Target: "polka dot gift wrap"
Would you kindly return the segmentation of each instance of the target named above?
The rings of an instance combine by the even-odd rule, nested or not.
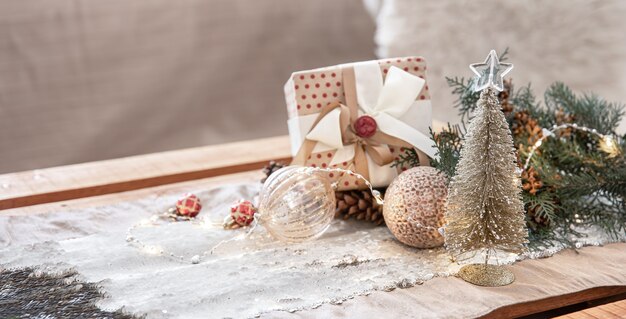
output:
[[[294,160],[292,164],[311,167],[348,169],[363,175],[376,187],[386,187],[405,167],[392,167],[394,161],[410,148],[415,148],[420,156],[420,165],[428,165],[428,157],[435,156],[429,133],[432,109],[426,76],[427,66],[423,57],[404,57],[346,64],[293,73],[284,87],[288,114],[288,126]],[[338,183],[338,190],[364,189],[364,182],[345,174],[328,172],[328,178]]]

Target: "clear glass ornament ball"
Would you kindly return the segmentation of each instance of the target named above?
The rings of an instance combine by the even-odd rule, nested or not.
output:
[[[264,184],[259,196],[259,221],[275,239],[286,242],[300,242],[317,238],[327,230],[334,217],[335,207],[335,197],[334,190],[328,178],[321,172],[313,168],[294,166],[287,166],[270,175]]]

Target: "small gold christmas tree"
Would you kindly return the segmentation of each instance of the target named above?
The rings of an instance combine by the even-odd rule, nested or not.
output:
[[[521,182],[517,172],[516,157],[510,130],[503,113],[497,95],[503,88],[503,76],[512,68],[511,64],[499,62],[496,53],[492,50],[484,63],[474,64],[469,67],[479,76],[475,79],[476,90],[481,92],[477,107],[470,121],[455,175],[451,181],[447,204],[445,235],[445,247],[459,260],[472,257],[479,253],[485,254],[485,263],[465,265],[458,275],[468,282],[484,286],[497,286],[509,284],[514,280],[513,274],[504,267],[489,264],[489,257],[500,251],[519,253],[523,251],[528,235],[524,218],[524,207],[521,197]]]

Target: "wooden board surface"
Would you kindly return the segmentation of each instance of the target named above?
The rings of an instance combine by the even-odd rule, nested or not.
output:
[[[555,319],[613,319],[626,318],[626,299],[618,301],[601,305],[561,316],[555,317]]]
[[[276,137],[166,152],[81,164],[0,175],[0,210],[127,191],[229,174],[261,168],[271,159],[289,161],[291,157],[288,136]]]
[[[521,303],[511,305],[496,309],[482,318],[514,318],[552,310],[580,303],[609,297],[626,293],[626,286],[610,286],[606,287],[598,287],[585,290],[568,294]],[[581,317],[572,317],[575,318],[583,318]]]
[[[125,201],[131,201],[152,196],[156,194],[164,196],[182,194],[200,189],[206,189],[206,190],[228,184],[239,183],[254,182],[259,181],[264,176],[260,170],[254,170],[237,173],[224,175],[201,179],[134,190],[118,193],[107,194],[76,199],[52,202],[43,204],[7,209],[0,212],[4,216],[18,216],[25,215],[40,214],[57,211],[74,210],[89,207],[105,206]]]

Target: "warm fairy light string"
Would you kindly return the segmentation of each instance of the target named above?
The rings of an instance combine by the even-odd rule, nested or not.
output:
[[[374,189],[372,184],[362,175],[352,171],[339,168],[306,168],[315,171],[320,171],[330,173],[339,172],[344,173],[362,180],[369,189],[376,201],[378,205],[383,205],[384,201],[380,195],[380,192]],[[337,189],[339,181],[332,183],[333,189]]]
[[[183,261],[185,257],[181,255],[177,255],[171,252],[167,252],[160,246],[147,244],[136,238],[133,233],[138,227],[154,226],[158,226],[156,221],[169,219],[174,217],[186,221],[195,221],[195,218],[182,217],[176,216],[174,212],[169,211],[168,213],[161,214],[153,216],[149,219],[145,219],[127,229],[127,235],[126,239],[128,243],[138,248],[139,250],[151,255],[161,255],[178,262]],[[226,243],[244,239],[251,235],[259,223],[259,219],[262,213],[257,211],[254,215],[253,224],[245,233],[241,233],[234,237],[220,241],[210,249],[204,251],[198,255],[194,255],[191,259],[192,264],[197,264],[208,255],[212,255],[216,249]],[[362,180],[371,191],[376,201],[380,206],[384,203],[378,191],[374,189],[372,185],[366,178],[359,174],[352,171],[339,168],[322,168],[302,167],[301,172],[305,174],[311,174],[317,172],[335,172],[344,173],[355,177]],[[197,223],[202,226],[210,224],[205,221]],[[338,181],[332,184],[333,189],[337,189]],[[223,225],[224,224],[210,223],[211,226]],[[225,217],[226,221],[231,216],[229,215]]]
[[[156,221],[168,219],[175,217],[180,219],[180,217],[175,215],[171,212],[153,216],[149,219],[145,219],[138,223],[130,227],[127,231],[126,241],[130,244],[138,248],[139,250],[151,255],[159,255],[164,256],[178,262],[184,261],[185,257],[181,255],[177,255],[171,252],[167,252],[160,246],[147,244],[136,238],[133,233],[138,227],[154,226],[158,226]],[[384,201],[381,196],[379,191],[375,189],[368,179],[361,175],[352,171],[339,168],[322,168],[302,167],[302,173],[307,174],[311,174],[316,172],[337,173],[344,173],[362,180],[371,192],[378,205],[383,205]],[[253,224],[247,231],[232,238],[221,241],[208,250],[204,251],[200,254],[191,257],[191,263],[196,264],[208,255],[211,255],[217,248],[226,243],[247,238],[255,229],[259,223],[259,219],[261,212],[257,212],[254,216]],[[439,228],[429,226],[425,226],[416,221],[410,219],[416,227],[424,228],[437,231]],[[198,225],[203,226],[209,225],[213,227],[224,224],[210,223],[203,219]],[[195,222],[196,218],[184,218],[181,220]],[[336,190],[339,182],[332,183],[332,187]]]
[[[251,233],[255,230],[259,223],[259,219],[258,212],[254,214],[253,219],[252,226],[244,233],[242,233],[232,238],[225,240],[220,241],[219,243],[213,246],[210,250],[203,252],[202,257],[206,256],[206,254],[212,255],[215,250],[223,244],[233,241],[240,240],[244,239],[251,235]],[[230,217],[230,214],[229,216],[226,217]]]
[[[551,130],[545,129],[545,127],[542,131],[543,135],[533,146],[526,160],[524,167],[524,172],[529,168],[531,160],[537,149],[542,145],[543,141],[549,137],[554,136],[556,131],[563,129],[569,128],[590,133],[599,137],[601,141],[605,146],[604,151],[612,155],[618,152],[616,142],[612,136],[598,133],[596,129],[592,129],[587,127],[579,127],[576,123],[570,124],[554,125]]]
[[[178,262],[183,261],[185,257],[181,255],[177,255],[171,252],[167,252],[160,246],[146,244],[138,239],[133,234],[134,230],[140,227],[153,226],[158,226],[157,221],[161,220],[170,219],[174,216],[170,213],[163,213],[165,214],[154,215],[149,219],[145,219],[130,227],[127,231],[126,241],[131,245],[148,254],[153,255],[161,255]],[[210,226],[214,227],[223,224],[215,223],[211,223],[204,220],[195,223],[196,218],[182,217],[182,220],[192,222],[203,227]],[[212,252],[212,250],[203,251],[200,255],[195,255],[191,257],[191,262],[195,264],[200,262],[201,258]],[[175,217],[180,218],[180,215]]]
[[[139,227],[151,226],[152,225],[157,226],[156,221],[159,219],[170,218],[172,215],[166,214],[153,216],[149,221],[144,220],[128,229],[126,239],[128,243],[138,248],[139,250],[151,255],[161,255],[178,262],[182,261],[186,258],[181,255],[177,255],[171,252],[166,252],[161,246],[145,244],[145,243],[139,240],[133,235],[133,231]],[[210,255],[220,246],[228,242],[243,239],[249,236],[254,230],[258,224],[258,220],[255,213],[253,224],[246,232],[229,239],[221,241],[210,249],[206,250],[199,254],[192,256],[190,260],[192,264],[197,264],[208,255]],[[195,224],[202,226],[210,225],[211,227],[221,226],[224,224],[216,223],[208,223],[204,220]],[[188,218],[184,221],[194,221],[194,218]]]

